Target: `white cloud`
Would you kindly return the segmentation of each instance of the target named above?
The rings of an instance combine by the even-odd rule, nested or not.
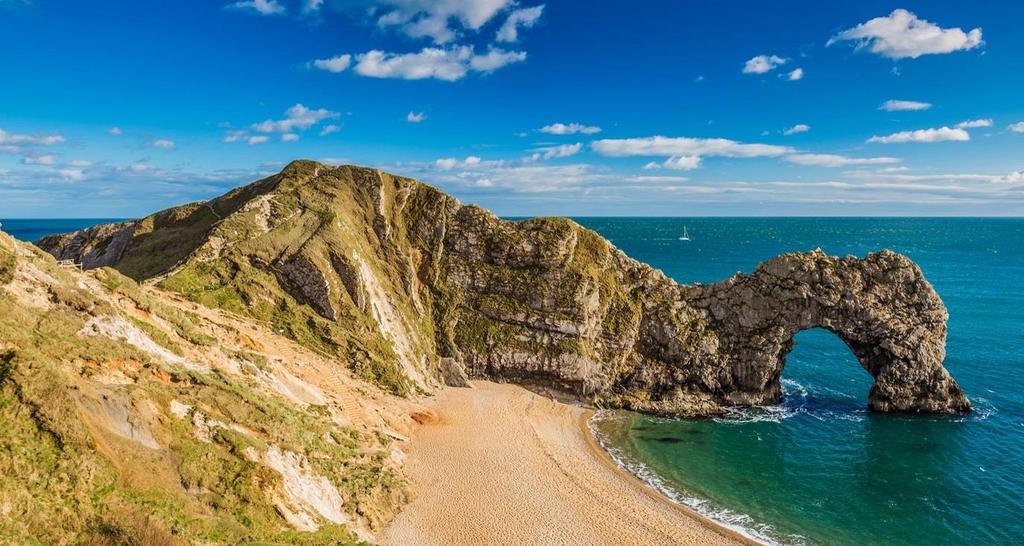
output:
[[[915,142],[928,143],[946,141],[969,141],[970,137],[969,133],[963,129],[958,128],[940,127],[942,128],[933,128],[910,131],[897,132],[886,136],[874,136],[868,139],[868,143],[884,143],[882,144]]]
[[[886,100],[879,108],[880,110],[889,111],[916,111],[927,110],[932,107],[932,103],[904,100]]]
[[[856,165],[873,165],[898,163],[901,159],[890,157],[854,158],[833,154],[817,154],[806,153],[800,154],[789,155],[784,158],[788,161],[799,165],[810,166],[835,167],[840,167]]]
[[[333,73],[339,73],[345,71],[350,65],[353,57],[349,54],[343,54],[338,56],[322,59],[318,59],[311,61],[310,66]]]
[[[473,55],[470,59],[470,66],[473,70],[481,72],[488,73],[510,64],[525,61],[527,55],[525,52],[513,51],[509,51],[493,48],[483,55]]]
[[[398,169],[432,183],[437,183],[449,189],[459,189],[495,191],[524,194],[550,193],[564,191],[579,192],[595,186],[620,184],[624,178],[619,174],[608,172],[602,167],[585,164],[569,164],[565,165],[508,163],[504,161],[481,161],[470,164],[447,158],[418,168],[414,165],[401,165]]]
[[[27,156],[22,158],[22,163],[26,165],[54,165],[57,161],[57,156],[53,154],[43,154],[39,155],[35,155]]]
[[[859,171],[848,173],[853,178],[869,179],[879,181],[893,181],[907,183],[920,183],[924,182],[933,183],[939,182],[965,184],[1003,184],[1024,182],[1024,173],[1019,171],[1004,175],[1000,175],[969,173],[927,174],[914,175],[908,174],[882,174]]]
[[[265,135],[258,135],[256,136],[251,136],[246,139],[246,143],[249,145],[263,144],[269,141],[269,137]]]
[[[534,161],[542,159],[564,158],[574,155],[580,152],[582,148],[582,143],[576,143],[574,144],[567,144],[537,148],[532,150],[533,154],[530,159]]]
[[[448,81],[457,81],[471,71],[488,73],[508,65],[524,61],[526,57],[526,52],[507,51],[495,48],[490,49],[486,54],[475,54],[473,48],[465,45],[449,49],[425,48],[417,53],[391,53],[378,50],[373,50],[356,56],[357,63],[354,69],[360,75],[378,78],[397,78],[413,80],[432,78]]]
[[[449,81],[455,81],[465,76],[468,71],[468,61],[471,54],[469,47],[461,47],[453,50],[448,50],[433,48],[425,48],[419,53],[396,54],[375,50],[356,56],[359,60],[354,70],[364,76],[382,78],[420,79],[433,78]]]
[[[150,142],[149,146],[157,148],[166,149],[173,149],[176,147],[176,143],[174,141],[167,139],[158,139]]]
[[[694,159],[678,159],[710,156],[733,157],[737,158],[776,157],[794,152],[792,147],[762,144],[747,144],[723,138],[695,138],[654,136],[650,137],[625,139],[607,139],[595,141],[590,146],[601,155],[612,157],[647,156],[677,158],[676,162],[681,165],[693,164]]]
[[[1000,180],[1000,182],[1009,183],[1024,183],[1024,171],[1016,171],[1007,175]]]
[[[783,134],[787,136],[800,133],[804,133],[810,131],[811,127],[805,124],[797,124],[783,131]]]
[[[429,38],[438,44],[448,43],[458,37],[459,28],[453,28],[453,23],[457,23],[462,29],[476,31],[501,12],[515,4],[513,0],[376,0],[383,8],[377,11],[380,15],[376,21],[381,27],[396,26],[407,35],[416,38]]]
[[[1009,125],[1008,128],[1012,131],[1018,133],[1024,133],[1024,121],[1022,121]]]
[[[75,167],[87,167],[93,165],[93,161],[83,160],[73,160],[69,162],[68,161],[68,165]]]
[[[742,73],[764,74],[786,63],[787,59],[774,55],[758,55],[746,61]]]
[[[321,137],[336,133],[340,131],[341,127],[336,124],[330,124],[323,127],[319,134]]]
[[[530,199],[529,195],[545,194],[553,195],[556,200],[567,195],[576,200],[585,195],[587,203],[605,202],[611,204],[642,195],[649,191],[656,192],[669,191],[690,192],[689,188],[679,186],[689,180],[683,176],[645,176],[616,172],[603,165],[581,163],[553,164],[496,160],[484,160],[471,166],[450,158],[443,163],[447,170],[439,169],[436,161],[428,164],[405,163],[387,168],[393,171],[416,177],[446,189],[457,195],[485,192],[490,195],[523,194],[515,200]]]
[[[942,54],[977,48],[983,44],[981,28],[976,28],[966,33],[960,28],[942,28],[918,17],[905,9],[896,9],[888,16],[874,18],[853,28],[841,32],[830,39],[828,45],[841,41],[854,41],[858,49],[867,48],[872,52],[892,59],[915,58],[928,54]]]
[[[315,13],[320,10],[323,5],[324,0],[305,0],[302,9],[302,13],[307,14]]]
[[[447,158],[439,159],[434,162],[434,165],[437,169],[446,171],[454,169],[457,167],[465,168],[479,166],[482,162],[482,158],[475,156],[467,156],[464,160],[460,161],[454,158]]]
[[[504,23],[498,31],[495,39],[500,42],[516,42],[518,39],[518,28],[530,28],[535,25],[541,16],[545,5],[539,5],[533,7],[518,9],[511,12]]]
[[[418,112],[410,111],[406,117],[406,121],[412,123],[419,123],[423,121],[427,118],[426,114],[422,112]]]
[[[190,202],[203,200],[222,194],[232,188],[274,174],[264,169],[218,169],[207,171],[185,171],[174,168],[163,169],[152,167],[144,171],[133,170],[127,163],[98,163],[86,169],[74,166],[49,169],[21,168],[4,173],[0,189],[0,215],[10,215],[12,210],[39,217],[65,210],[92,217],[107,215],[128,217],[138,213],[132,211],[140,207],[149,210],[156,210],[170,202]]]
[[[57,172],[61,177],[67,180],[75,181],[79,181],[85,179],[85,174],[83,170],[79,169],[58,169]]]
[[[698,168],[701,162],[701,156],[674,156],[668,158],[661,163],[654,162],[650,162],[644,165],[644,170],[658,169],[663,168],[679,170],[690,170]]]
[[[596,126],[589,126],[577,123],[571,123],[567,124],[559,123],[556,123],[542,127],[539,131],[544,133],[556,135],[587,134],[586,135],[599,133],[602,129]]]
[[[281,135],[281,142],[294,142],[300,140],[300,135],[293,133],[286,133]]]
[[[232,143],[241,141],[246,139],[248,135],[246,131],[240,130],[234,130],[232,131],[228,131],[225,135],[223,142],[228,143]]]
[[[804,70],[801,68],[797,68],[792,71],[788,73],[788,81],[796,81],[801,80],[804,76]]]
[[[240,0],[226,6],[226,9],[229,9],[254,12],[263,15],[277,15],[284,14],[286,10],[277,0]]]
[[[65,138],[61,135],[57,134],[49,135],[35,135],[13,134],[0,129],[0,146],[44,145],[42,146],[58,144],[65,142]]]
[[[266,120],[251,126],[254,130],[264,133],[288,133],[298,130],[306,130],[324,120],[338,118],[341,114],[325,109],[311,109],[299,103],[286,110],[284,118],[279,120]]]
[[[955,125],[956,128],[978,128],[993,127],[993,119],[976,119],[961,122]]]
[[[112,128],[108,129],[107,133],[112,136],[119,136],[123,135],[123,130],[119,127],[110,127]]]
[[[525,7],[515,0],[338,0],[328,3],[335,10],[346,8],[374,18],[380,28],[395,28],[411,38],[427,38],[439,45],[447,44],[467,35],[474,34],[493,27],[486,25],[503,13],[509,13],[505,21],[497,31],[496,40],[500,42],[516,42],[520,30],[533,27],[544,9],[543,5]],[[323,0],[301,0],[301,15],[310,16],[320,13],[327,3]],[[281,0],[270,0],[275,3]]]
[[[633,176],[629,178],[630,181],[635,182],[662,183],[679,183],[691,180],[687,177],[681,176],[656,176],[642,175],[640,176]],[[654,167],[659,167],[656,163]]]

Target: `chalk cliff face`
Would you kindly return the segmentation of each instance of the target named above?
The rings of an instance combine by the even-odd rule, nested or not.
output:
[[[176,208],[136,221],[47,238],[37,243],[58,258],[80,261],[86,267],[109,265],[138,280],[156,279],[159,286],[198,301],[262,319],[299,342],[344,361],[360,375],[399,395],[432,390],[441,377],[477,376],[558,387],[604,405],[665,414],[712,415],[732,406],[775,403],[781,399],[780,376],[795,332],[814,327],[828,328],[842,338],[876,381],[868,400],[871,410],[940,413],[970,411],[970,403],[943,367],[947,315],[943,304],[917,266],[905,257],[884,250],[861,259],[828,257],[819,251],[781,256],[762,264],[755,272],[710,285],[680,286],[653,268],[629,258],[597,234],[563,218],[543,218],[511,223],[411,179],[359,167],[332,167],[297,160],[280,173],[206,203]]]

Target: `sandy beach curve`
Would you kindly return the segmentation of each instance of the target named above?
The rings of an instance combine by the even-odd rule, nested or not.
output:
[[[757,544],[747,538],[674,503],[618,467],[595,441],[586,426],[588,409],[557,402],[515,385],[475,381],[473,389],[447,388],[430,404],[437,418],[416,429],[408,447],[407,473],[411,480],[415,498],[382,533],[381,542],[394,545],[547,544],[675,544],[714,545]]]

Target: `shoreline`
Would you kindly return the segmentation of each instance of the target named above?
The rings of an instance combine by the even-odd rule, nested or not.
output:
[[[689,518],[704,526],[710,530],[748,546],[766,546],[763,542],[759,541],[753,537],[706,516],[687,506],[673,500],[616,462],[596,437],[588,422],[596,415],[596,410],[588,409],[583,412],[578,421],[581,433],[585,437],[587,445],[594,457],[602,461],[608,468],[612,472],[620,475],[625,479],[632,482],[636,488],[656,501],[661,502],[678,512],[681,516]]]
[[[671,500],[614,462],[587,425],[594,412],[586,408],[553,400],[516,385],[474,381],[472,389],[446,388],[427,405],[437,417],[414,430],[405,451],[405,467],[413,492],[413,499],[378,536],[382,544],[486,544],[643,544],[762,545],[754,540]]]

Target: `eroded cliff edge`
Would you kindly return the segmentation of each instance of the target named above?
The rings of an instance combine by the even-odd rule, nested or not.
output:
[[[257,321],[184,301],[170,293],[138,284],[108,267],[84,272],[62,265],[37,247],[16,241],[0,230],[0,505],[0,544],[365,544],[408,500],[399,439],[425,416],[415,402],[383,393],[341,369],[334,360],[294,343]]]
[[[732,406],[774,403],[781,399],[780,376],[795,332],[816,327],[828,328],[845,341],[875,381],[868,406],[877,411],[953,413],[971,410],[969,401],[943,366],[947,313],[938,295],[911,260],[886,250],[861,259],[829,257],[819,251],[784,255],[764,263],[754,272],[709,285],[680,286],[655,269],[631,259],[595,233],[563,218],[541,218],[512,223],[424,184],[371,169],[296,161],[277,174],[208,202],[175,208],[135,221],[46,238],[37,244],[58,258],[74,260],[88,268],[109,265],[127,275],[204,303],[265,320],[291,338],[343,361],[360,375],[399,395],[431,390],[443,371],[563,388],[598,404],[664,414],[712,415]]]

